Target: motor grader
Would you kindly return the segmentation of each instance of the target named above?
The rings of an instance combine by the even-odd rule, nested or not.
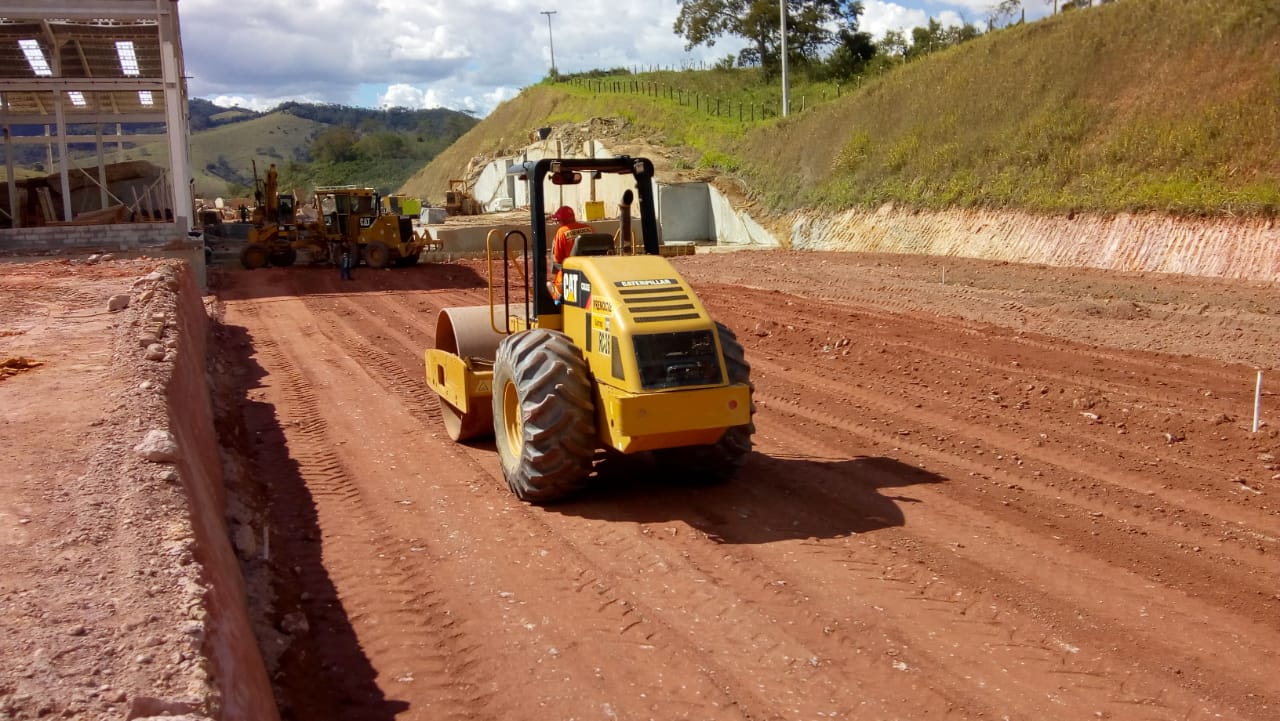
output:
[[[249,231],[246,246],[241,250],[240,257],[241,264],[248,269],[262,268],[269,264],[279,266],[287,266],[295,264],[301,234],[296,222],[294,199],[292,195],[284,195],[275,199],[275,210],[273,218],[267,218],[264,210],[261,206],[254,212],[254,226]]]
[[[325,186],[316,188],[313,199],[314,210],[317,220],[298,224],[292,196],[279,196],[276,219],[263,218],[255,214],[255,227],[250,231],[248,243],[241,253],[242,266],[251,269],[270,265],[285,266],[293,265],[302,251],[312,263],[329,263],[335,258],[334,249],[344,241],[355,244],[359,250],[359,259],[372,268],[383,268],[392,265],[416,265],[424,249],[431,245],[427,236],[414,233],[412,218],[381,212],[378,193],[375,189],[352,186]]]
[[[394,264],[415,265],[419,260],[421,253],[428,244],[426,239],[414,233],[412,218],[393,213],[382,213],[378,193],[374,189],[351,186],[327,186],[316,188],[314,198],[319,220],[309,228],[313,239],[330,247],[345,241],[356,243],[360,250],[360,259],[371,268],[383,268]]]
[[[425,350],[426,384],[438,394],[444,427],[455,442],[493,435],[506,481],[518,499],[539,504],[560,499],[586,485],[598,449],[625,454],[651,453],[657,462],[692,480],[713,481],[730,477],[751,449],[753,403],[749,364],[733,331],[713,320],[684,279],[660,253],[650,160],[623,157],[606,159],[545,159],[512,167],[510,171],[529,183],[531,225],[528,231],[512,230],[503,237],[500,251],[489,247],[489,304],[441,310],[436,321],[436,347]],[[635,182],[623,195],[619,235],[590,234],[577,238],[573,253],[564,260],[562,298],[557,302],[548,284],[545,182],[554,186],[579,183],[584,175],[618,174]],[[631,204],[637,197],[643,254],[624,254],[622,238],[632,239]],[[525,269],[515,280],[507,268],[522,261]],[[501,278],[493,269],[495,256],[501,258]]]

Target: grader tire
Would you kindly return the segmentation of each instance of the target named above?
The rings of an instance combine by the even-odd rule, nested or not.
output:
[[[754,420],[745,424],[728,428],[718,442],[712,445],[681,447],[654,451],[654,455],[659,464],[671,470],[674,476],[691,484],[710,485],[726,481],[736,472],[752,449],[752,436],[755,431]],[[732,331],[717,321],[717,331],[725,357],[730,383],[745,383],[755,390],[750,380],[750,367],[746,360],[744,349]],[[750,408],[750,413],[754,416],[756,409],[753,399]]]
[[[590,473],[596,445],[593,392],[587,366],[580,351],[565,334],[545,329],[533,329],[506,337],[498,348],[494,366],[493,409],[495,440],[504,474],[513,493],[521,500],[534,503],[548,503],[562,498],[581,488]]]
[[[240,254],[240,260],[243,267],[250,270],[259,268],[266,267],[269,259],[267,250],[261,246],[251,244],[243,248]]]
[[[379,241],[372,241],[367,244],[364,249],[364,260],[367,266],[374,269],[380,269],[388,267],[392,261],[392,254],[388,246]]]
[[[283,267],[291,266],[296,262],[297,256],[296,248],[286,247],[272,251],[269,255],[269,260],[272,265]]]

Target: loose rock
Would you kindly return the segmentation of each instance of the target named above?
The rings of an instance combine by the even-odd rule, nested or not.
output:
[[[132,449],[147,460],[153,462],[173,462],[177,460],[179,451],[178,445],[170,432],[156,429],[149,431],[141,442]]]

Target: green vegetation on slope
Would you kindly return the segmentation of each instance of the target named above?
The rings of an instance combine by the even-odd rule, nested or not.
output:
[[[837,98],[834,83],[792,82],[792,116],[738,120],[689,105],[667,93],[639,92],[627,83],[652,83],[719,99],[736,110],[737,103],[777,106],[781,89],[750,70],[685,71],[680,73],[598,74],[591,79],[532,87],[482,121],[405,186],[439,192],[448,177],[458,177],[471,157],[519,146],[534,127],[604,116],[626,117],[635,135],[672,148],[678,162],[713,167],[739,176],[757,199],[771,209],[874,207],[890,201],[912,207],[1003,207],[1043,212],[1144,210],[1192,214],[1274,214],[1280,207],[1280,105],[1274,101],[1280,91],[1280,7],[1271,0],[1125,0],[1002,30],[843,85]]]
[[[282,113],[272,113],[238,123],[218,126],[210,130],[193,134],[191,138],[192,171],[197,195],[209,197],[220,195],[252,195],[253,165],[256,161],[259,177],[264,177],[269,164],[274,162],[283,167],[289,161],[306,157],[313,138],[326,127],[313,121]]]
[[[746,174],[771,206],[844,207],[896,201],[918,207],[1019,207],[1044,212],[1150,210],[1183,213],[1273,213],[1280,204],[1276,157],[1280,147],[1280,112],[1273,100],[1280,85],[1280,49],[1271,42],[1280,28],[1280,8],[1267,0],[1130,0],[1005,30],[903,68],[848,99],[755,134],[737,150],[753,160]],[[805,137],[825,137],[824,152],[778,152]]]

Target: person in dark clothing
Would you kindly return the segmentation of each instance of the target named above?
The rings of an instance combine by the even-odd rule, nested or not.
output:
[[[354,250],[349,241],[343,241],[340,246],[338,260],[341,280],[353,280],[352,269],[354,265]]]

